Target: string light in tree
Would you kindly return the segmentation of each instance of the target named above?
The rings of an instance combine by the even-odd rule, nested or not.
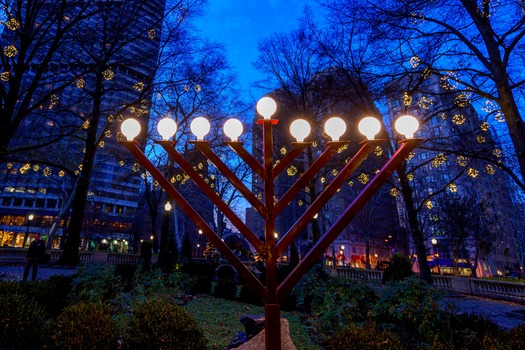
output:
[[[439,153],[432,161],[432,166],[436,168],[440,165],[444,164],[445,163],[447,159],[445,155],[443,153]]]
[[[296,175],[298,171],[296,167],[292,165],[293,166],[288,167],[287,170],[287,175],[290,176],[294,176]]]
[[[64,177],[65,175],[65,171],[64,170],[60,170],[58,174],[60,178],[61,177]]]
[[[83,78],[79,78],[78,80],[77,78],[76,84],[77,88],[82,89],[85,87],[85,80]]]
[[[463,108],[467,107],[470,103],[469,97],[465,94],[463,93],[461,93],[456,96],[454,101],[457,106],[461,108]]]
[[[464,167],[465,166],[467,166],[469,160],[468,157],[462,156],[458,156],[456,160],[457,164]]]
[[[0,73],[0,78],[1,80],[6,82],[9,81],[10,77],[10,73],[9,71],[5,71],[5,72]]]
[[[102,72],[102,75],[104,79],[109,81],[113,79],[114,77],[114,72],[109,68]]]
[[[467,172],[467,175],[473,178],[475,178],[479,175],[479,171],[473,168],[469,168]]]
[[[431,200],[427,200],[425,203],[425,205],[428,209],[432,209],[433,207],[433,202]]]
[[[480,127],[483,132],[487,132],[490,128],[490,124],[487,122],[483,122],[485,123],[482,123]]]
[[[440,82],[440,86],[445,89],[448,90],[452,90],[456,89],[459,84],[459,80],[457,76],[454,72],[446,72],[448,73],[441,77]]]
[[[398,193],[398,192],[396,188],[392,188],[389,192],[392,196],[396,197]]]
[[[501,149],[495,149],[494,151],[493,149],[493,154],[494,156],[499,158],[502,157],[503,154]]]
[[[377,156],[381,156],[383,154],[383,150],[381,146],[377,146],[374,150],[374,154]]]
[[[13,45],[9,45],[4,47],[4,55],[11,58],[17,55],[18,53],[18,52],[17,48]]]
[[[358,177],[359,182],[363,184],[367,184],[369,181],[369,176],[367,174],[363,173],[361,173]]]
[[[39,169],[40,168],[38,164],[35,164],[33,167],[33,171],[37,172]]]
[[[457,125],[460,125],[464,123],[466,119],[464,115],[460,114],[457,114],[452,117],[452,122]]]
[[[457,185],[453,183],[450,183],[448,186],[449,191],[452,193],[456,193],[457,191]]]
[[[154,40],[156,36],[156,32],[155,29],[150,29],[148,32],[148,38],[152,40]]]
[[[417,56],[413,56],[410,60],[410,64],[412,68],[417,68],[421,63],[421,59]]]
[[[496,171],[493,165],[489,164],[487,164],[485,168],[486,173],[490,175],[496,174],[495,173]]]
[[[410,173],[406,175],[406,176],[409,181],[413,181],[414,179],[414,174]]]
[[[486,141],[486,137],[481,135],[478,135],[477,138],[477,142],[480,143],[485,143]]]
[[[47,167],[42,170],[44,171],[42,171],[44,176],[47,177],[51,175],[52,175],[52,171],[51,168]]]
[[[408,106],[411,104],[413,99],[412,98],[407,92],[404,92],[404,94],[402,100],[403,105]]]
[[[137,83],[133,85],[133,89],[140,92],[141,91],[143,91],[145,86],[143,82],[137,82]]]
[[[433,100],[424,96],[422,96],[418,103],[418,106],[424,109],[429,109],[431,108],[433,104]]]
[[[424,13],[419,11],[417,12],[415,12],[410,15],[410,19],[411,23],[418,26],[424,23],[425,19]]]
[[[20,26],[19,22],[14,18],[10,18],[9,20],[5,22],[5,26],[9,29],[13,31],[17,30]]]

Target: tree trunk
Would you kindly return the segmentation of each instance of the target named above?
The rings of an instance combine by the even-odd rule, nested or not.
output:
[[[85,206],[97,148],[97,132],[100,116],[101,101],[103,89],[103,81],[102,73],[103,69],[99,68],[96,74],[96,79],[95,88],[93,96],[93,107],[91,117],[87,131],[86,141],[85,143],[86,147],[82,165],[82,169],[78,179],[72,206],[72,213],[67,232],[63,253],[58,263],[62,265],[72,266],[80,264],[79,255],[79,248],[84,217]]]
[[[48,250],[52,249],[52,245],[57,231],[59,227],[61,221],[66,217],[73,202],[73,198],[75,197],[76,189],[77,188],[74,188],[67,201],[67,203],[63,203],[61,210],[55,219],[54,218],[53,224],[50,230],[48,235],[48,239],[46,249]]]
[[[409,223],[410,232],[415,246],[420,272],[420,279],[432,284],[433,282],[430,269],[427,260],[427,252],[424,243],[423,233],[420,229],[417,216],[417,212],[415,208],[412,195],[413,195],[412,189],[408,183],[405,173],[400,169],[398,169],[398,173],[401,185],[401,190],[405,204]]]
[[[370,235],[371,234],[367,233],[366,246],[366,257],[365,255],[366,261],[366,269],[371,269],[370,258]]]

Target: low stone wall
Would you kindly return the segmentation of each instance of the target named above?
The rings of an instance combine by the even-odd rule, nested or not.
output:
[[[521,303],[525,302],[525,283],[519,283],[503,281],[481,279],[449,276],[433,275],[433,282],[436,287],[445,290],[453,292],[491,298],[503,300],[515,301]],[[348,267],[337,267],[331,269],[332,275],[357,280],[381,281],[382,277],[383,271],[379,270],[370,270],[356,269]]]

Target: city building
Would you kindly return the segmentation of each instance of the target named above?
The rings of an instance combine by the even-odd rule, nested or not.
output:
[[[428,252],[427,260],[434,273],[471,275],[471,267],[477,266],[476,276],[500,276],[513,271],[523,271],[519,259],[519,250],[515,234],[523,230],[523,210],[515,210],[516,215],[509,215],[509,207],[517,206],[509,178],[498,167],[503,151],[493,133],[493,126],[486,120],[482,120],[472,105],[468,93],[455,90],[457,83],[453,77],[415,74],[393,82],[387,86],[388,109],[391,121],[403,114],[411,114],[417,117],[422,125],[416,136],[426,140],[414,153],[414,157],[410,160],[407,175],[413,191],[413,197],[420,209],[418,216],[421,227],[425,235]],[[453,203],[464,203],[468,208],[468,212],[475,212],[478,218],[463,223],[463,237],[459,220],[455,223],[456,229],[444,222],[443,207]],[[406,226],[406,219],[401,196],[397,196],[401,226]]]
[[[140,169],[131,156],[117,142],[120,137],[119,125],[124,115],[134,114],[144,126],[148,126],[151,95],[147,90],[155,74],[164,6],[164,0],[144,1],[105,1],[107,11],[101,11],[79,23],[76,30],[79,36],[66,41],[58,51],[57,58],[48,68],[45,78],[53,77],[58,81],[68,79],[74,82],[58,94],[52,95],[49,104],[41,107],[25,121],[13,142],[19,144],[30,143],[36,133],[49,134],[68,124],[72,131],[69,137],[39,150],[40,154],[33,154],[26,159],[19,157],[0,165],[0,246],[26,247],[32,234],[48,235],[54,222],[59,225],[53,246],[58,249],[63,231],[68,222],[69,202],[77,178],[80,174],[84,146],[85,130],[97,117],[97,151],[91,176],[82,235],[82,249],[102,249],[119,252],[127,252],[134,238],[131,227],[140,199],[142,183]],[[98,64],[103,68],[103,88],[96,90],[95,85]],[[2,47],[12,42],[12,31],[4,31],[0,39]],[[39,130],[30,128],[33,121],[44,119]],[[101,28],[113,28],[103,34]],[[28,79],[34,78],[29,67]],[[38,56],[32,64],[39,65]],[[93,99],[102,99],[98,105]]]

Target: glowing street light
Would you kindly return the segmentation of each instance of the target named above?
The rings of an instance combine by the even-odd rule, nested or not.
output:
[[[396,120],[395,124],[395,128],[397,132],[404,136],[408,139],[414,138],[415,131],[416,132],[419,128],[419,121],[414,117],[410,115],[403,115]]]
[[[333,141],[339,141],[339,139],[346,131],[346,124],[343,119],[342,119],[338,117],[332,117],[327,120],[324,125],[324,129],[327,135],[331,137]]]
[[[379,133],[381,129],[381,125],[378,119],[373,117],[365,117],[359,122],[358,127],[359,132],[366,136],[368,140],[373,140],[375,136]]]

